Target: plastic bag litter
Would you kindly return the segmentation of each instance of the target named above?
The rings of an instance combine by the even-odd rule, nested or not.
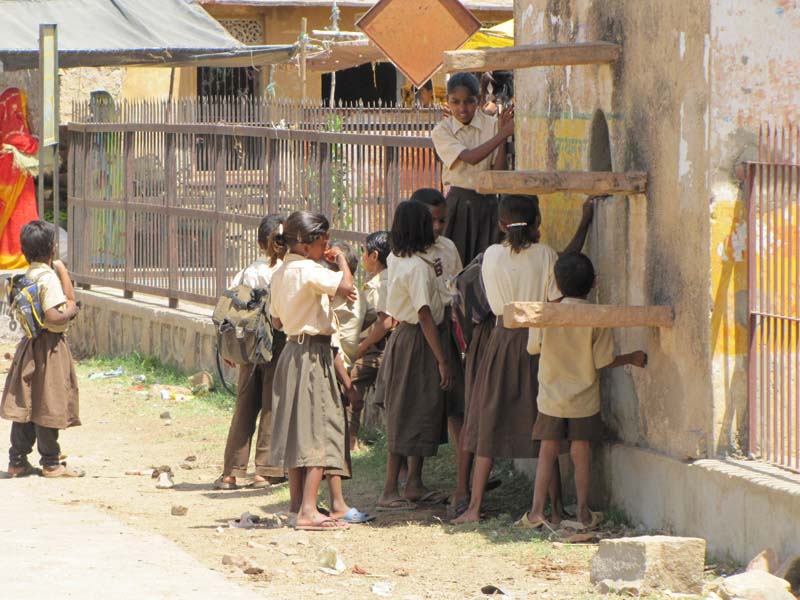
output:
[[[393,584],[389,582],[379,582],[372,585],[371,588],[372,593],[381,596],[386,597],[390,596],[394,588]]]
[[[112,378],[122,376],[124,373],[123,369],[120,367],[114,370],[103,372],[90,374],[88,378],[90,380],[96,380]]]
[[[317,560],[319,564],[319,569],[327,574],[338,575],[344,572],[346,568],[345,564],[339,554],[337,549],[331,546],[326,546],[319,551],[317,555]]]
[[[229,527],[232,528],[247,529],[251,529],[255,527],[261,520],[259,516],[252,515],[248,512],[243,512],[240,518],[229,522]]]

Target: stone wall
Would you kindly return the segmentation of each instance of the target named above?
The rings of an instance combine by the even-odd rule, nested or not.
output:
[[[518,169],[586,170],[593,163],[609,162],[614,171],[648,171],[648,194],[604,200],[599,206],[588,249],[600,275],[598,302],[666,304],[675,308],[676,318],[674,329],[617,331],[615,335],[619,352],[643,348],[651,357],[647,371],[616,370],[605,375],[604,395],[611,400],[604,417],[620,438],[628,443],[644,445],[679,458],[706,456],[709,444],[705,433],[711,421],[711,390],[709,372],[708,223],[706,173],[707,156],[704,119],[709,101],[704,65],[709,16],[700,3],[661,3],[632,1],[520,0],[515,4],[517,43],[605,40],[622,44],[623,57],[613,65],[525,69],[516,72]],[[546,239],[557,248],[564,247],[578,221],[583,197],[554,195],[541,198]],[[607,123],[610,148],[603,148],[603,121]]]

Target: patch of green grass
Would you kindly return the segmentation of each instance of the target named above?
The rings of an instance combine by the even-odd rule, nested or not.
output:
[[[188,387],[188,376],[176,369],[162,363],[159,359],[134,353],[123,357],[93,357],[81,361],[79,369],[87,374],[111,371],[121,367],[124,375],[108,380],[128,383],[132,386],[140,385],[147,389],[154,384],[158,384]],[[220,384],[219,377],[213,375],[215,382],[214,390],[208,393],[196,396],[196,400],[205,405],[225,410],[231,410],[235,403],[235,397],[228,393]],[[142,375],[146,378],[142,384],[133,380],[136,375]]]

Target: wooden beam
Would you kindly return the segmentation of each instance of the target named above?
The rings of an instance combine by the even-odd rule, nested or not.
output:
[[[543,44],[521,45],[506,48],[492,49],[452,51],[444,53],[444,68],[446,72],[508,70],[513,69],[544,66],[558,66],[592,64],[603,64],[615,61],[620,57],[621,49],[619,45],[603,41],[567,44]]]
[[[574,327],[658,327],[671,328],[674,320],[672,307],[667,306],[623,306],[588,304],[529,302],[514,302],[505,305],[503,317],[505,326],[509,328]]]
[[[614,172],[550,171],[484,171],[479,177],[477,192],[486,194],[497,193],[542,194],[568,192],[592,195],[628,194],[638,194],[646,192],[647,174],[643,172],[618,173]]]

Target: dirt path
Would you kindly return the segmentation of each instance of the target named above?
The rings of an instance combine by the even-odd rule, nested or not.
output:
[[[43,494],[65,505],[96,507],[129,526],[171,539],[208,567],[274,600],[322,597],[380,598],[379,591],[388,590],[388,597],[406,600],[484,598],[480,588],[492,583],[517,598],[530,597],[559,599],[598,598],[589,582],[589,561],[596,547],[580,545],[554,545],[538,536],[509,529],[511,514],[500,514],[477,527],[455,528],[443,525],[444,510],[385,515],[369,526],[355,526],[343,533],[303,533],[284,528],[231,529],[228,523],[246,511],[264,517],[287,510],[288,492],[285,485],[267,491],[247,489],[225,492],[212,490],[211,482],[218,476],[230,411],[199,401],[181,404],[150,400],[145,393],[133,390],[130,376],[89,382],[87,366],[79,366],[82,426],[62,433],[62,449],[69,461],[86,469],[88,477],[78,480],[1,481],[0,487],[12,486],[35,497]],[[383,459],[379,452],[367,450],[355,456],[355,479],[344,488],[350,503],[366,511],[373,508],[382,475]],[[488,503],[510,513],[523,510],[526,483],[508,483],[488,496]],[[175,472],[176,487],[171,490],[158,490],[149,477],[124,475],[127,469],[169,464]],[[319,570],[317,555],[326,546],[336,547],[346,567],[343,573],[334,576]],[[450,479],[449,453],[429,464],[430,484],[444,486]],[[223,566],[222,559],[225,554],[240,555],[265,572],[248,575],[235,566]],[[1,422],[0,445],[5,449],[10,424]],[[187,516],[171,516],[173,504],[188,508]],[[179,466],[188,456],[196,456],[190,471]],[[170,426],[159,416],[164,410],[172,413]]]

